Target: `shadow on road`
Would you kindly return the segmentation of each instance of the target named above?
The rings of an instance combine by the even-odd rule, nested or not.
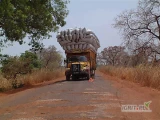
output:
[[[53,85],[54,84],[66,82],[66,80],[59,80],[61,81],[57,81],[52,83],[46,84],[47,85]],[[44,86],[45,86],[45,85],[44,85]]]

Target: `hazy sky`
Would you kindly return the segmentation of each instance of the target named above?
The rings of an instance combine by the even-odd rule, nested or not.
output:
[[[69,13],[68,17],[66,19],[67,24],[59,30],[64,30],[68,28],[83,27],[85,27],[92,30],[97,36],[99,38],[101,47],[98,51],[104,50],[102,49],[109,46],[117,45],[121,45],[122,41],[121,37],[117,29],[113,28],[112,24],[114,23],[114,18],[125,10],[128,10],[136,7],[138,3],[138,0],[70,0],[70,4],[68,5]],[[21,45],[21,46],[16,43],[12,46],[4,49],[2,52],[3,53],[11,55],[20,55],[20,53],[22,53],[26,50],[30,49],[30,47],[26,45]],[[50,45],[55,45],[57,49],[63,52],[64,52],[59,44],[56,39],[56,33],[52,33],[52,38],[48,39],[43,42],[46,48]],[[27,39],[28,38],[24,39],[27,40]]]

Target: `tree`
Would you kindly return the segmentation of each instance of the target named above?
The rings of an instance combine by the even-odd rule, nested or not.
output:
[[[2,66],[1,70],[2,68],[2,73],[5,78],[8,79],[16,79],[17,75],[25,74],[30,73],[32,68],[31,67],[29,62],[25,60],[25,61],[20,60],[18,57],[10,57],[6,60],[4,61],[6,62],[3,62]]]
[[[0,54],[0,63],[1,65],[6,64],[4,63],[8,61],[7,60],[9,57],[10,56],[6,54],[2,55],[4,54]]]
[[[96,62],[97,60],[97,65],[105,65],[106,64],[104,59],[103,58],[102,53],[97,53],[97,58]]]
[[[50,37],[49,33],[57,31],[60,26],[64,26],[66,22],[65,22],[64,18],[65,19],[68,13],[67,7],[66,5],[68,4],[68,0],[1,0],[0,3],[0,43],[2,46],[5,42],[12,41],[10,42],[16,41],[22,44],[24,43],[23,38],[27,36],[31,39],[30,40],[29,46],[30,45],[37,50],[36,48],[40,48],[43,46],[40,42],[40,40]]]
[[[28,61],[31,68],[41,68],[41,64],[40,60],[39,60],[37,55],[31,52],[27,51],[24,52],[26,53],[22,53],[20,57],[20,60],[24,61]]]
[[[105,49],[101,52],[102,54],[102,58],[107,61],[105,62],[110,65],[114,65],[112,66],[117,65],[119,64],[121,60],[121,56],[125,54],[124,49],[124,47],[118,46],[111,46],[107,48],[103,48]]]
[[[42,63],[42,67],[48,68],[49,69],[53,69],[61,66],[62,62],[62,56],[59,51],[58,52],[55,46],[50,46],[47,48],[43,48],[42,51],[37,53],[39,57],[39,59],[40,59]]]
[[[33,53],[28,51],[25,51],[25,53],[22,53],[20,57],[14,56],[15,57],[9,56],[4,55],[3,59],[1,59],[1,63],[2,65],[1,69],[4,77],[8,79],[16,79],[17,77],[17,75],[21,75],[31,73],[33,69],[38,68],[42,67],[41,66],[41,65],[40,61],[39,61],[37,56]]]
[[[121,14],[116,18],[115,22],[114,27],[120,30],[121,31],[127,46],[129,48],[133,50],[146,46],[146,44],[153,48],[152,46],[154,45],[157,46],[160,42],[160,1],[158,0],[140,0],[139,3],[138,8],[135,10],[126,11]],[[155,48],[154,52],[156,50]]]

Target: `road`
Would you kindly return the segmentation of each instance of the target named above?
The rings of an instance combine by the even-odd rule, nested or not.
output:
[[[140,85],[126,81],[120,80],[116,80],[105,75],[97,71],[95,80],[92,83],[86,80],[80,81],[68,81],[62,80],[65,78],[58,78],[61,79],[57,82],[47,82],[37,87],[33,88],[26,89],[15,93],[8,93],[0,95],[0,120],[86,120],[90,119],[103,120],[160,120],[160,92],[156,90],[149,88],[145,87],[141,87]],[[150,108],[153,111],[144,113],[140,112],[139,113],[121,112],[121,105],[130,104],[142,104],[148,101],[152,101]]]

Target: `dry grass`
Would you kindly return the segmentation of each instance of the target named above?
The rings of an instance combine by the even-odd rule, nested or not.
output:
[[[43,70],[36,71],[31,74],[32,75],[27,75],[20,78],[21,81],[24,81],[24,84],[31,84],[32,85],[46,81],[54,80],[55,79],[59,77],[64,76],[64,71],[59,69],[60,70],[55,70],[53,71],[45,69],[41,69]]]
[[[0,75],[0,91],[6,91],[14,88],[18,88],[26,85],[33,85],[44,82],[44,81],[48,81],[53,80],[59,77],[64,76],[64,70],[62,69],[53,70],[53,71],[45,69],[41,69],[41,70],[34,71],[33,73],[26,75],[20,76],[15,80],[8,80],[2,77],[2,75]]]
[[[158,89],[160,89],[160,66],[155,67],[149,66],[145,66],[141,65],[133,68],[125,67],[118,67],[108,66],[104,66],[99,68],[100,71],[111,76],[116,76],[116,77],[130,81],[136,82],[141,84],[141,85],[150,87]]]
[[[4,78],[3,77],[0,73],[0,92],[3,91],[8,90],[12,88],[12,86],[11,82]]]

